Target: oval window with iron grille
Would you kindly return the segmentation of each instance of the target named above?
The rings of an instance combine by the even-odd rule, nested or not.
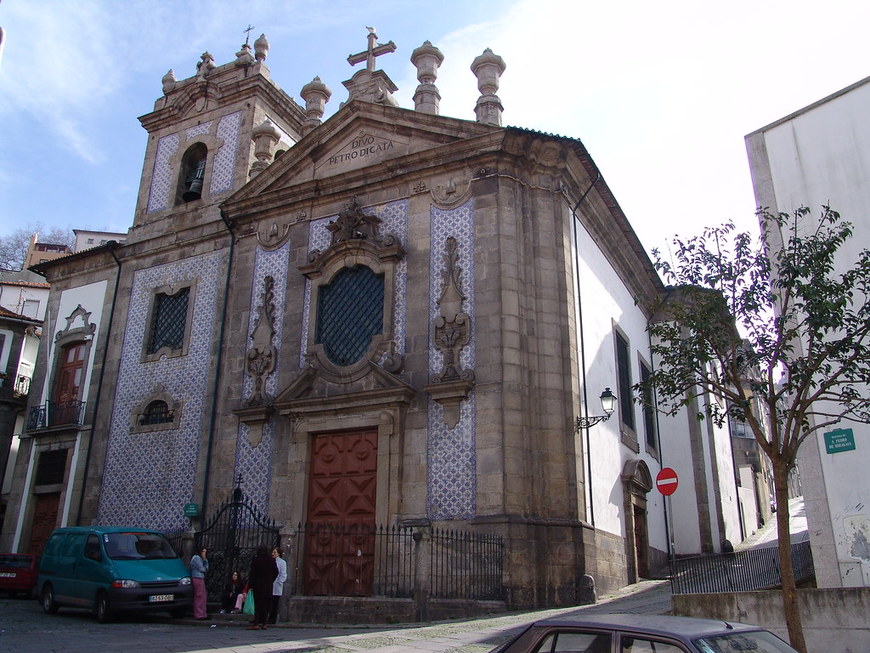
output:
[[[353,267],[345,268],[338,272],[329,284],[321,287],[318,294],[318,309],[315,342],[321,344],[329,361],[338,366],[348,366],[359,361],[367,351],[374,335],[383,333],[384,276],[375,274],[369,267],[358,265]]]

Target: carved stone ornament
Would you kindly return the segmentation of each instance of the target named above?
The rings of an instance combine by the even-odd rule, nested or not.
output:
[[[461,269],[458,263],[459,256],[455,237],[448,237],[446,243],[445,268],[442,274],[443,288],[438,302],[440,314],[435,320],[434,346],[440,351],[443,357],[442,371],[431,378],[432,383],[426,387],[426,391],[443,407],[445,423],[451,428],[455,427],[459,420],[461,403],[468,395],[474,384],[474,370],[461,368],[460,351],[469,343],[471,336],[471,328],[470,317],[462,311],[462,303],[466,298],[461,289]]]
[[[381,240],[379,230],[381,219],[375,215],[364,213],[355,196],[348,205],[340,211],[338,219],[328,224],[327,228],[331,233],[331,246],[349,240],[360,239],[371,240],[377,242]]]
[[[91,312],[86,311],[79,303],[69,316],[65,318],[66,322],[65,328],[56,334],[55,340],[59,340],[64,337],[73,334],[80,336],[86,339],[94,334],[97,324],[90,322]]]
[[[290,231],[290,225],[286,224],[280,225],[276,222],[272,222],[271,224],[261,223],[256,233],[258,242],[263,249],[268,250],[274,250],[281,246],[287,241]]]
[[[244,407],[262,406],[268,404],[270,399],[265,391],[265,384],[266,378],[275,369],[276,352],[272,342],[275,332],[274,323],[275,311],[273,287],[274,281],[271,276],[266,276],[260,305],[258,309],[259,314],[252,335],[252,345],[247,351],[245,360],[246,372],[251,376],[253,383],[253,389],[250,395],[244,402]]]
[[[432,198],[438,204],[444,206],[454,206],[465,201],[468,197],[471,186],[470,181],[456,180],[449,178],[446,183],[436,185],[431,191]]]

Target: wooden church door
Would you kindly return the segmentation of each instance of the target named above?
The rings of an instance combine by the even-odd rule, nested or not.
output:
[[[377,430],[363,430],[321,434],[313,437],[308,492],[305,567],[305,594],[310,595],[349,596],[371,596],[373,584],[377,472]]]

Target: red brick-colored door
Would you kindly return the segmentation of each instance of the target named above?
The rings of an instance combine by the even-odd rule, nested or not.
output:
[[[60,493],[50,493],[46,494],[33,495],[35,500],[30,539],[27,548],[27,553],[41,555],[46,541],[57,525],[57,519],[60,500]]]
[[[305,594],[310,595],[349,596],[371,596],[374,570],[374,536],[376,505],[377,465],[377,431],[351,431],[317,435],[313,438],[308,497],[305,575]]]

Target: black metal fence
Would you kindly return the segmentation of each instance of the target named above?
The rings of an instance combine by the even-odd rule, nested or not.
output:
[[[671,586],[673,594],[687,594],[747,591],[775,588],[781,584],[780,569],[781,565],[778,547],[770,547],[749,549],[737,552],[677,559],[671,564]],[[795,576],[798,583],[808,580],[814,576],[814,567],[809,542],[805,541],[791,544],[791,554]]]
[[[288,564],[293,567],[291,593],[299,595],[343,596],[375,596],[393,598],[411,598],[426,583],[430,598],[488,600],[502,600],[504,596],[503,576],[504,540],[499,536],[439,529],[435,529],[428,535],[414,527],[311,524],[299,524],[292,537],[295,541]]]
[[[195,533],[194,542],[194,553],[204,548],[208,549],[209,571],[206,577],[206,589],[210,600],[217,600],[220,596],[230,578],[233,571],[237,571],[242,577],[247,578],[257,547],[262,545],[268,548],[279,545],[280,537],[278,524],[260,512],[251,499],[244,497],[240,489],[236,487],[231,498],[218,508],[203,530]]]
[[[296,544],[292,551],[294,574],[293,593],[301,595],[411,597],[413,593],[415,577],[415,537],[413,528],[396,526],[390,527],[353,524],[299,524],[295,530],[294,537]]]
[[[431,597],[436,598],[471,598],[479,600],[502,600],[504,596],[503,579],[504,540],[499,536],[439,529],[432,531],[431,568]]]

